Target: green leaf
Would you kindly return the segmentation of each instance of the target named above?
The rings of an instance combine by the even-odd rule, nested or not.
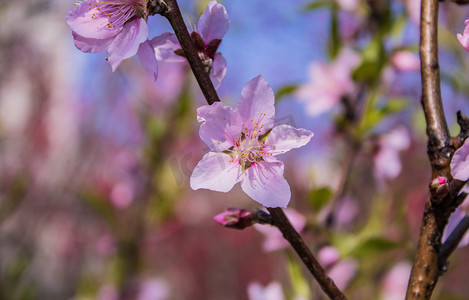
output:
[[[328,187],[320,187],[322,188],[315,189],[310,192],[308,196],[308,202],[315,211],[318,211],[326,205],[330,200],[332,196],[332,190]]]
[[[353,73],[352,77],[355,81],[364,82],[368,82],[372,84],[375,84],[379,82],[380,74],[383,67],[385,63],[385,53],[381,37],[377,36],[371,40],[369,44],[362,52],[362,62]]]
[[[339,30],[338,8],[331,8],[330,29],[330,33],[328,43],[329,56],[332,60],[333,59],[337,56],[340,50],[341,46],[341,40]]]
[[[338,7],[337,3],[334,1],[327,0],[323,1],[314,1],[309,3],[304,6],[304,10],[307,11],[311,11],[319,9],[326,8]]]
[[[380,110],[383,115],[386,116],[400,112],[406,108],[410,102],[411,100],[407,98],[403,97],[398,97],[394,98],[389,98],[384,106]]]
[[[397,18],[392,21],[390,31],[389,29],[389,34],[392,36],[396,37],[400,37],[402,34],[407,23],[407,17],[403,15]]]
[[[289,96],[295,92],[298,88],[298,85],[292,84],[288,85],[286,85],[280,88],[276,93],[275,97],[275,101],[277,102],[283,98]]]
[[[411,101],[410,99],[406,98],[389,98],[384,106],[376,108],[376,107],[368,110],[360,127],[360,133],[363,135],[367,133],[375,127],[379,123],[387,117],[394,114],[398,113],[405,109]]]
[[[351,257],[360,258],[364,258],[383,253],[387,251],[395,249],[401,246],[401,244],[385,238],[381,237],[374,236],[367,239],[361,243],[356,246],[349,254]]]
[[[300,266],[296,257],[288,256],[288,269],[290,277],[293,294],[295,297],[299,296],[306,299],[311,299],[311,293],[308,282],[305,278],[302,271]]]

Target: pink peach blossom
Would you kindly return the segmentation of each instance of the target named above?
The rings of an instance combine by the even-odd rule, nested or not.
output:
[[[147,1],[141,0],[122,0],[109,2],[97,0],[87,0],[75,3],[75,8],[68,12],[66,19],[67,23],[72,30],[73,35],[76,47],[83,52],[99,53],[107,50],[110,54],[106,59],[110,62],[113,72],[124,59],[129,58],[137,54],[145,67],[150,69],[154,73],[155,79],[157,74],[157,63],[153,53],[153,49],[148,42],[148,28],[145,19],[147,16]]]
[[[262,76],[258,76],[247,83],[243,88],[241,98],[236,109],[224,105],[220,102],[200,107],[197,112],[199,122],[203,122],[200,128],[200,137],[207,144],[211,151],[205,155],[192,172],[190,183],[192,189],[196,190],[202,188],[222,192],[229,192],[239,181],[244,192],[254,200],[267,207],[286,207],[290,200],[291,194],[289,185],[283,176],[284,168],[283,162],[277,160],[274,156],[302,146],[308,143],[314,133],[304,129],[297,129],[288,125],[281,125],[274,127],[275,114],[274,99],[274,94],[271,88]]]

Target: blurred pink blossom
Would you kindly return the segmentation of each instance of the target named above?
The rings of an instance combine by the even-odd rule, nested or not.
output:
[[[402,72],[407,72],[418,71],[420,68],[420,61],[417,55],[409,51],[405,51],[404,50],[400,51],[396,51],[391,58],[391,62],[397,70],[401,71]]]
[[[337,0],[338,5],[339,3],[340,8],[346,11],[355,11],[358,7],[360,3],[360,0]]]
[[[350,282],[355,276],[357,272],[358,268],[358,264],[356,260],[348,258],[341,260],[334,265],[328,272],[328,276],[334,281],[338,288],[343,290],[348,286]]]
[[[108,2],[96,0],[86,0],[84,1],[75,3],[75,8],[68,12],[66,19],[67,23],[72,30],[73,35],[76,47],[83,52],[99,53],[107,50],[109,53],[107,60],[110,62],[113,72],[123,60],[137,54],[146,68],[150,68],[156,79],[157,71],[157,63],[155,58],[153,49],[148,42],[148,28],[145,19],[148,15],[147,8],[147,1],[141,0],[123,0]]]
[[[318,260],[324,268],[328,269],[327,273],[329,277],[333,280],[339,289],[345,289],[353,278],[355,277],[358,268],[358,264],[355,260],[351,259],[345,259],[341,260],[339,252],[335,248],[331,246],[325,246],[319,250],[318,255]]]
[[[270,252],[286,248],[290,245],[284,238],[282,234],[276,227],[267,225],[256,224],[252,226],[266,237],[262,245],[263,250],[266,252]],[[304,216],[293,209],[289,208],[284,210],[284,211],[290,222],[297,232],[301,232],[306,224],[306,220]]]
[[[117,289],[114,286],[110,285],[104,285],[98,290],[97,300],[118,300],[119,296]]]
[[[400,300],[405,298],[408,283],[412,265],[406,261],[402,261],[393,266],[392,268],[385,276],[382,283],[381,300]]]
[[[460,148],[456,150],[451,161],[451,173],[454,179],[465,181],[469,179],[469,143],[467,138],[464,143]]]
[[[165,281],[160,278],[151,278],[146,280],[141,283],[137,300],[162,300],[169,299],[170,290],[168,285]]]
[[[411,21],[415,24],[419,25],[420,23],[420,7],[421,1],[419,0],[404,0],[404,1],[408,15],[409,15]]]
[[[108,255],[114,254],[116,250],[116,243],[113,237],[109,234],[102,234],[97,240],[95,245],[96,249],[99,254],[107,256]]]
[[[309,82],[299,88],[296,95],[300,100],[306,102],[307,113],[311,116],[317,116],[334,108],[343,96],[351,94],[355,92],[356,87],[351,77],[352,72],[359,64],[361,59],[359,55],[349,49],[344,49],[340,54],[335,61],[329,64],[318,62],[312,63],[309,68]]]
[[[398,153],[410,147],[410,139],[409,134],[406,128],[402,126],[400,126],[381,136],[378,141],[378,150],[374,157],[374,175],[378,180],[393,179],[397,177],[401,171],[402,165]]]
[[[250,300],[284,300],[285,298],[283,293],[282,286],[277,282],[272,282],[265,287],[256,282],[249,284],[248,289],[248,296]]]
[[[195,190],[202,188],[222,192],[229,192],[237,182],[241,182],[241,186],[244,192],[257,202],[267,207],[286,207],[290,201],[291,193],[289,185],[283,176],[284,164],[273,156],[287,152],[291,149],[300,147],[308,143],[314,133],[304,129],[297,129],[288,125],[281,125],[274,127],[275,113],[274,100],[274,94],[271,88],[262,76],[258,76],[247,83],[243,88],[241,98],[236,109],[224,105],[220,102],[198,108],[197,113],[199,122],[203,122],[200,128],[200,137],[208,146],[212,152],[207,153],[197,165],[193,171],[190,180],[191,188]]]
[[[331,205],[331,203],[325,207],[319,212],[318,217],[319,221],[323,223],[332,221],[332,223],[327,225],[333,225],[334,228],[343,229],[350,228],[350,224],[354,221],[359,211],[359,208],[355,199],[351,197],[347,196],[338,201],[336,205]],[[332,208],[335,211],[331,212]]]
[[[135,199],[137,190],[140,182],[136,172],[138,168],[138,162],[137,151],[129,149],[119,149],[111,148],[106,150],[106,157],[102,159],[99,163],[92,165],[88,171],[87,177],[89,180],[89,184],[93,186],[106,195],[114,207],[122,209],[125,208]]]
[[[318,260],[323,266],[323,267],[327,268],[333,265],[339,261],[340,255],[339,253],[334,247],[330,246],[326,246],[322,248],[321,248],[319,252],[318,253]]]

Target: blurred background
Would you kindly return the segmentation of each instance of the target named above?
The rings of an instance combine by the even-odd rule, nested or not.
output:
[[[159,300],[164,299],[246,299],[255,300],[324,299],[317,285],[275,230],[266,225],[239,231],[221,227],[212,218],[231,206],[250,210],[263,209],[241,191],[239,185],[226,194],[205,190],[192,191],[188,185],[191,171],[209,148],[199,139],[195,108],[206,104],[186,64],[160,63],[157,83],[150,79],[137,58],[127,59],[113,73],[104,53],[87,55],[76,49],[64,16],[73,6],[72,0],[3,0],[0,4],[0,299],[107,299]],[[291,186],[292,197],[287,214],[333,278],[351,299],[403,299],[430,179],[430,166],[426,153],[425,122],[420,106],[420,82],[418,52],[419,0],[386,1],[332,0],[304,1],[223,1],[232,23],[219,49],[227,61],[227,74],[218,92],[225,105],[236,105],[245,82],[262,74],[276,92],[276,122],[310,130],[316,134],[308,145],[279,157],[285,162],[285,177]],[[442,2],[440,14],[440,53],[444,104],[451,131],[457,135],[456,110],[468,111],[469,54],[457,43],[456,34],[463,31],[468,8]],[[466,275],[469,270],[467,247],[456,250],[435,292],[434,299],[469,299]],[[187,24],[196,24],[208,1],[179,1]],[[172,29],[162,16],[149,17],[150,38]]]

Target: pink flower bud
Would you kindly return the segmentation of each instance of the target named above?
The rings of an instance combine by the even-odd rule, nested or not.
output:
[[[445,177],[435,177],[430,184],[430,191],[432,196],[438,199],[440,199],[444,197],[448,194],[449,188],[448,179]]]
[[[256,214],[252,212],[243,209],[235,208],[228,208],[224,212],[219,214],[214,217],[214,220],[225,227],[233,228],[238,229],[243,229],[250,226],[254,224],[256,219]]]

